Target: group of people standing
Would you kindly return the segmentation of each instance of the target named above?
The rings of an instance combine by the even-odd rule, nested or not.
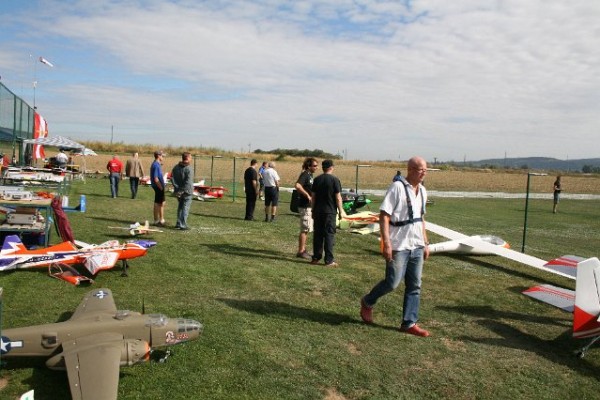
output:
[[[420,305],[421,281],[424,260],[429,256],[428,242],[424,216],[426,210],[427,192],[422,183],[427,172],[427,163],[422,157],[412,157],[408,163],[408,173],[404,178],[399,170],[386,193],[380,208],[380,231],[382,247],[382,255],[385,261],[385,276],[360,301],[360,317],[366,324],[374,323],[373,308],[380,298],[396,289],[403,279],[405,284],[402,319],[398,331],[425,338],[431,334],[417,324]],[[334,164],[332,160],[323,160],[321,164],[323,173],[315,177],[319,164],[315,158],[309,157],[303,161],[301,172],[295,184],[298,197],[298,207],[300,230],[296,257],[309,259],[311,264],[318,265],[322,258],[326,267],[338,267],[333,252],[337,222],[335,217],[346,218],[342,202],[340,180],[333,174]],[[256,199],[259,195],[258,174],[255,170],[258,161],[253,160],[245,175],[247,203],[245,220],[252,220]],[[270,179],[265,179],[265,221],[269,221],[268,215]],[[307,236],[313,231],[313,255],[307,252]],[[274,170],[274,164],[270,163],[265,171]],[[279,180],[277,175],[277,190]]]
[[[181,161],[173,168],[171,180],[174,187],[174,193],[178,200],[176,229],[183,230],[189,230],[187,220],[193,196],[193,186],[194,178],[191,163],[192,157],[190,152],[183,152]],[[123,178],[124,173],[129,179],[132,199],[136,199],[140,180],[144,175],[144,169],[138,153],[134,152],[132,157],[128,159],[124,168],[122,163],[115,154],[106,166],[108,171],[112,198],[118,198],[119,183]],[[164,153],[158,149],[154,154],[154,160],[150,168],[150,184],[154,191],[153,215],[154,219],[153,225],[161,227],[167,226],[164,216],[166,186],[162,166]]]
[[[424,218],[428,193],[422,183],[427,172],[427,163],[422,157],[413,157],[408,162],[408,170],[405,178],[399,171],[387,191],[380,207],[380,231],[382,246],[382,255],[385,261],[385,276],[369,292],[360,299],[360,316],[366,324],[374,323],[373,308],[380,298],[396,289],[403,279],[405,284],[402,319],[399,331],[421,337],[430,336],[429,332],[417,325],[420,304],[421,280],[424,260],[429,256],[428,242]],[[319,164],[315,158],[309,157],[303,161],[301,172],[295,184],[298,195],[299,227],[297,257],[310,260],[310,264],[317,265],[323,260],[325,267],[339,267],[333,253],[338,214],[341,219],[346,217],[341,196],[342,189],[340,180],[333,174],[334,164],[332,160],[326,159],[321,162],[322,173],[315,177]],[[245,220],[253,221],[256,203],[264,191],[265,211],[265,222],[275,222],[279,198],[280,178],[273,162],[267,162],[257,171],[258,160],[253,159],[244,174],[246,201]],[[187,220],[192,200],[194,179],[190,152],[183,152],[181,161],[172,169],[172,181],[178,202],[176,229],[188,230]],[[150,179],[154,194],[154,226],[164,226],[165,184],[162,168],[163,151],[156,151],[150,170]],[[139,178],[143,176],[144,171],[136,152],[127,162],[125,172],[130,179],[132,198],[136,197]],[[110,176],[112,197],[118,197],[118,182],[122,178],[123,166],[115,155],[107,165]],[[312,255],[307,252],[308,235],[313,231]]]

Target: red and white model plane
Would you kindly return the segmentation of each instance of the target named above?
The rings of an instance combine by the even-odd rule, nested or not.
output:
[[[79,243],[83,246],[78,248],[76,244],[68,241],[48,247],[32,250],[27,249],[17,235],[11,235],[6,237],[0,253],[0,272],[18,269],[37,268],[49,268],[54,264],[63,264],[68,265],[83,264],[92,275],[96,275],[99,271],[113,268],[120,259],[124,265],[124,274],[126,274],[127,260],[145,255],[150,247],[154,246],[157,242],[141,240],[121,244],[116,240],[108,241],[99,245]],[[62,278],[54,274],[52,276]]]
[[[209,201],[219,199],[223,197],[225,192],[227,189],[222,186],[209,186],[202,183],[194,183],[194,197],[201,201]]]
[[[583,357],[587,351],[596,341],[600,340],[600,260],[596,257],[586,259],[576,256],[568,255],[547,261],[509,249],[501,239],[488,240],[481,236],[468,236],[441,226],[428,222],[425,227],[432,232],[452,240],[430,245],[430,252],[459,252],[465,254],[495,254],[524,264],[539,269],[571,279],[576,279],[576,291],[547,284],[535,286],[524,291],[523,294],[557,307],[569,312],[573,312],[573,338],[591,338],[590,342],[578,351],[578,356]]]

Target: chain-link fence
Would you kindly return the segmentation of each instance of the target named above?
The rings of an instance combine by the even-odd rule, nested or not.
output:
[[[33,138],[34,126],[34,118],[35,110],[24,101],[7,88],[4,84],[0,83],[0,150],[5,156],[9,156],[16,159],[22,159],[22,149],[20,143],[25,139],[29,139]]]

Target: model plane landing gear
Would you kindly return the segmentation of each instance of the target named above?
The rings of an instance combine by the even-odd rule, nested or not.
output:
[[[165,363],[168,358],[173,354],[171,350],[167,349],[168,350],[152,350],[150,354],[152,359],[152,360],[156,361],[160,363]]]
[[[582,358],[586,355],[585,354],[589,349],[596,341],[600,340],[600,336],[595,336],[597,337],[593,337],[587,345],[583,347],[576,353],[577,357],[581,359]]]
[[[128,277],[128,263],[126,259],[123,259],[122,262],[122,272],[121,276],[124,277]]]

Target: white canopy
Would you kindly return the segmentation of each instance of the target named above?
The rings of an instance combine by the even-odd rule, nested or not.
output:
[[[85,149],[85,146],[65,137],[59,136],[54,136],[52,137],[48,137],[33,139],[29,139],[23,140],[23,144],[30,144],[56,147],[66,149]]]
[[[84,178],[87,166],[85,160],[86,152],[92,151],[91,149],[87,149],[85,146],[70,139],[65,137],[59,136],[54,136],[52,137],[46,137],[34,139],[29,139],[23,140],[23,149],[27,144],[38,145],[56,147],[63,149],[67,149],[81,151],[84,156],[84,168],[82,172],[82,178]]]

